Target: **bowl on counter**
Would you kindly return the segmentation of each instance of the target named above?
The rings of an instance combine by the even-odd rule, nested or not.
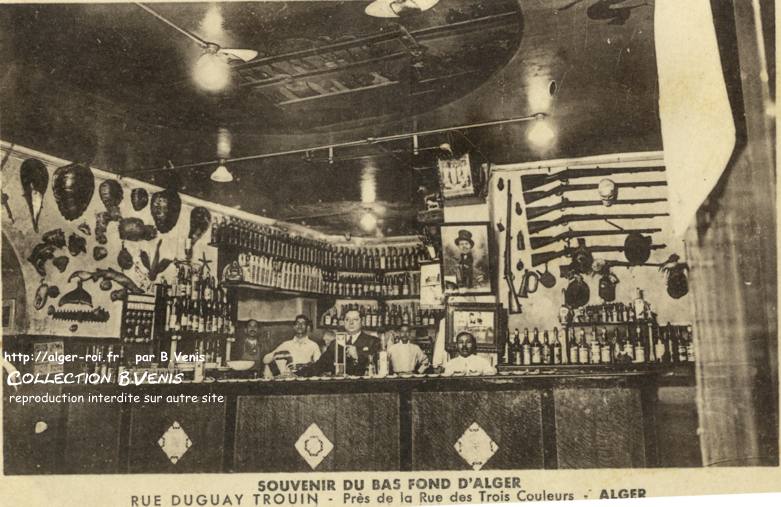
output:
[[[227,364],[232,370],[237,371],[245,371],[250,369],[255,365],[254,361],[250,360],[236,360],[232,361],[228,361]]]

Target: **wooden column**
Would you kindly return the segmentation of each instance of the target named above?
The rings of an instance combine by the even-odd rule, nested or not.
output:
[[[738,134],[737,147],[721,181],[699,212],[697,225],[688,231],[687,252],[691,270],[690,286],[694,296],[699,418],[704,466],[778,465],[778,368],[777,355],[776,186],[771,125],[766,114],[768,86],[760,77],[766,72],[752,2],[712,2],[721,58]],[[774,55],[771,48],[767,57],[772,61]]]

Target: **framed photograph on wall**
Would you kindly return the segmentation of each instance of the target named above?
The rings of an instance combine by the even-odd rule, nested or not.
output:
[[[497,352],[499,343],[500,321],[498,306],[494,303],[454,303],[448,304],[447,313],[446,348],[453,351],[456,347],[456,338],[460,332],[470,332],[475,338],[478,352]]]
[[[442,196],[446,199],[474,195],[475,189],[469,154],[467,153],[458,158],[442,159],[438,160],[439,177]]]
[[[426,309],[437,309],[441,310],[445,308],[445,301],[442,286],[442,273],[440,263],[422,263],[420,266],[421,277],[420,290],[420,307]]]
[[[442,287],[445,295],[489,295],[494,293],[491,266],[491,245],[489,235],[490,228],[488,222],[473,222],[471,223],[452,223],[441,226],[442,254]]]

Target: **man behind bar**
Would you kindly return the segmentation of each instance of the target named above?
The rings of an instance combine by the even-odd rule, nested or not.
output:
[[[367,369],[371,360],[376,370],[378,355],[381,347],[379,338],[363,333],[361,319],[359,312],[355,310],[349,310],[345,316],[345,330],[348,335],[346,346],[346,371],[347,375],[363,376],[367,373]],[[315,376],[327,373],[334,374],[334,363],[337,357],[341,361],[345,356],[344,348],[334,340],[326,349],[317,361],[299,370],[298,374],[302,376]]]
[[[397,332],[401,341],[388,346],[388,355],[393,373],[422,373],[428,368],[429,364],[428,358],[418,345],[410,342],[410,327],[407,325],[402,325]]]
[[[310,319],[304,315],[296,315],[294,323],[294,337],[283,342],[270,352],[263,357],[263,364],[268,365],[280,355],[286,353],[291,358],[291,362],[289,366],[302,366],[316,361],[320,356],[320,349],[318,345],[308,337],[308,332],[310,329]]]
[[[458,356],[448,361],[444,367],[444,375],[494,375],[497,371],[486,358],[481,357],[476,354],[476,339],[470,332],[461,332],[456,336],[456,341]]]

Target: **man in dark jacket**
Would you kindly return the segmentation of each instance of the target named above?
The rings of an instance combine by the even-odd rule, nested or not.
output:
[[[358,311],[352,310],[345,315],[345,330],[347,334],[346,349],[346,374],[351,375],[362,376],[366,374],[370,361],[376,369],[378,357],[381,346],[379,338],[363,333],[360,315]],[[316,376],[334,372],[334,364],[338,356],[340,363],[345,357],[345,348],[334,340],[329,345],[317,361],[299,370],[298,376]]]

